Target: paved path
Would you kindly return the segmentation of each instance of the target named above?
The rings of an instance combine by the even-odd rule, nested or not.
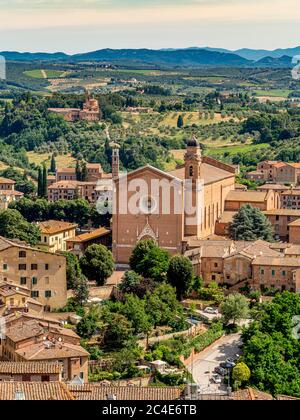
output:
[[[225,361],[226,358],[233,357],[237,354],[241,354],[241,350],[240,347],[242,343],[240,334],[232,334],[234,335],[225,336],[214,345],[205,350],[195,357],[193,361],[187,368],[191,372],[201,391],[207,393],[220,393],[226,390],[226,384],[218,385],[214,384],[211,379],[214,370],[220,363]]]

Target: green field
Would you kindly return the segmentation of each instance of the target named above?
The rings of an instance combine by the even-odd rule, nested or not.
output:
[[[292,93],[292,90],[280,89],[275,89],[273,90],[257,90],[253,91],[255,92],[257,96],[276,97],[288,98],[289,94]]]
[[[25,71],[24,74],[29,77],[39,79],[53,79],[62,77],[64,73],[63,71],[53,70],[35,69],[36,70]]]

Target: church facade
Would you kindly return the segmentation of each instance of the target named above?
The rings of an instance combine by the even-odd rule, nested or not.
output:
[[[204,238],[214,233],[216,221],[223,212],[226,197],[230,191],[234,190],[235,182],[235,168],[207,157],[203,157],[198,141],[194,138],[187,142],[185,164],[170,172],[165,172],[148,165],[125,175],[120,175],[118,169],[119,165],[118,150],[114,150],[113,169],[115,186],[114,197],[114,208],[112,225],[113,235],[113,252],[116,263],[120,266],[127,265],[134,248],[140,240],[152,239],[162,248],[168,251],[172,255],[184,253],[184,244],[191,238],[199,239]]]

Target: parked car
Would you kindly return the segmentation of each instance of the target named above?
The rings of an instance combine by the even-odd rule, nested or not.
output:
[[[221,367],[216,367],[214,371],[215,371],[215,373],[220,375],[224,377],[225,376],[227,375],[227,370]]]
[[[210,314],[214,315],[218,315],[219,311],[218,313],[218,309],[210,307],[207,307],[204,312]]]
[[[235,363],[222,362],[221,364],[220,362],[220,367],[224,369],[232,369],[235,365]]]
[[[222,382],[222,377],[220,375],[214,374],[212,377],[212,381],[216,384],[221,384]]]

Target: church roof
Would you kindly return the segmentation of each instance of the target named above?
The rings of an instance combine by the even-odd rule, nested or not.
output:
[[[211,184],[234,176],[234,174],[229,172],[225,170],[209,164],[204,162],[202,164],[202,172],[205,186],[206,185]],[[174,170],[169,172],[170,175],[180,179],[183,180],[185,179],[185,167],[184,165]]]

